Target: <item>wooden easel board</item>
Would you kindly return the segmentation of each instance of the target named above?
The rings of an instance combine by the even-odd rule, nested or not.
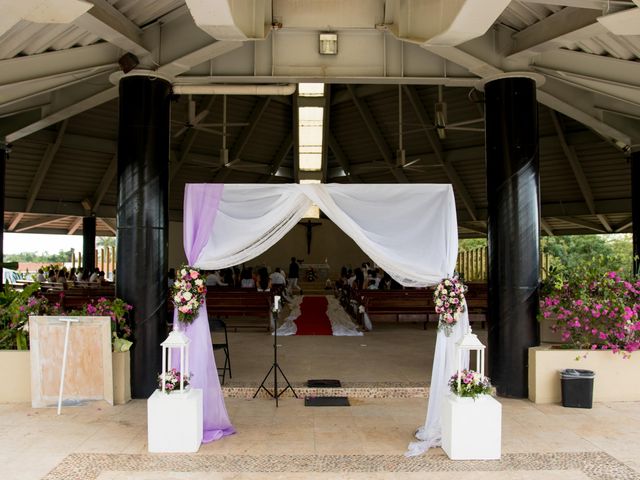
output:
[[[31,389],[32,407],[37,408],[56,406],[58,400],[66,324],[59,318],[75,318],[80,321],[71,324],[69,337],[63,401],[105,400],[113,405],[113,384],[110,317],[31,316],[29,320],[31,368]]]

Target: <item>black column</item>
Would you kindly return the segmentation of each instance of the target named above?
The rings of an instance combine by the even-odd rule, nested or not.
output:
[[[166,303],[168,288],[166,279],[168,262],[168,166],[170,142],[170,83],[162,79],[143,76],[124,77],[120,82],[118,156],[117,251],[116,294],[133,306],[132,319],[134,342],[132,353],[132,397],[145,398],[151,395],[157,385],[156,378],[161,369],[161,342],[166,338]]]
[[[631,169],[631,184],[632,206],[632,220],[633,242],[633,271],[636,275],[640,273],[640,152],[635,152],[630,155]]]
[[[5,177],[6,165],[10,151],[9,147],[5,143],[0,143],[0,218],[4,218],[5,204],[5,194],[6,190],[5,185]],[[4,219],[0,230],[0,269],[3,265],[4,259],[3,240],[4,228]]]
[[[83,217],[83,244],[82,267],[84,272],[92,271],[95,267],[95,248],[96,226],[96,217],[92,215]]]
[[[489,318],[488,347],[489,372],[500,396],[523,398],[528,396],[528,348],[539,344],[538,326],[537,322],[539,270],[539,176],[538,123],[535,81],[521,77],[494,80],[485,85],[485,131],[488,209],[488,264]]]

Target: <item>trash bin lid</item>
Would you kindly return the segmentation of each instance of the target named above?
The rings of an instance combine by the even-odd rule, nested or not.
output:
[[[561,379],[589,379],[595,377],[595,372],[590,370],[580,369],[564,369],[560,371]]]

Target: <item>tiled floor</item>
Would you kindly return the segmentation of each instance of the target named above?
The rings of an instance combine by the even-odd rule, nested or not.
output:
[[[239,433],[202,447],[196,455],[146,455],[146,402],[138,400],[115,408],[101,403],[65,409],[59,418],[53,409],[34,410],[25,405],[0,405],[0,476],[3,480],[40,478],[54,468],[48,479],[95,478],[106,479],[199,479],[204,478],[237,479],[298,478],[406,479],[429,478],[447,480],[459,477],[460,472],[475,472],[467,478],[516,479],[574,479],[593,478],[640,479],[640,465],[637,460],[640,449],[640,403],[596,404],[592,410],[567,409],[557,405],[536,406],[525,400],[500,399],[503,405],[503,459],[498,462],[450,462],[440,449],[433,449],[423,456],[406,459],[403,454],[417,425],[424,421],[426,399],[353,399],[351,407],[307,408],[301,400],[283,398],[277,410],[272,400],[260,399],[227,399],[228,411]]]
[[[50,479],[155,480],[245,479],[249,480],[306,478],[311,480],[346,479],[362,480],[419,479],[453,480],[461,477],[484,480],[531,479],[549,480],[596,479],[640,479],[640,403],[596,404],[592,410],[567,409],[557,405],[535,405],[525,400],[499,399],[503,405],[503,460],[496,462],[451,462],[440,449],[433,449],[423,456],[407,459],[403,455],[417,426],[424,422],[427,402],[425,396],[408,398],[351,398],[351,407],[306,408],[302,399],[283,398],[278,409],[272,399],[226,398],[228,410],[238,434],[204,446],[194,455],[149,455],[146,451],[146,401],[137,400],[116,408],[101,402],[65,409],[59,418],[54,409],[31,409],[28,404],[0,405],[0,480]],[[418,323],[399,326],[381,325],[363,337],[280,337],[280,364],[293,383],[299,385],[310,378],[338,378],[348,385],[389,385],[428,386],[436,330],[424,331]],[[256,388],[272,362],[272,337],[266,332],[229,333],[234,375],[230,385]]]
[[[336,378],[347,383],[379,383],[400,382],[404,384],[417,384],[428,385],[430,377],[437,330],[433,324],[425,331],[419,323],[404,323],[400,325],[381,323],[375,325],[374,330],[361,337],[309,336],[294,336],[278,337],[278,352],[280,365],[291,382],[298,385],[310,378]],[[246,330],[237,332],[229,331],[229,341],[233,377],[229,385],[259,384],[273,362],[273,337],[265,331]],[[224,359],[221,351],[216,351],[216,360],[219,365],[223,365]],[[479,337],[483,340],[485,333],[478,330]]]

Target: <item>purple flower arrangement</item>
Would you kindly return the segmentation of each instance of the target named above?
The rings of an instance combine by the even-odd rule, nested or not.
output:
[[[158,386],[159,390],[163,390],[163,383],[165,393],[169,394],[175,391],[181,391],[181,378],[183,381],[184,391],[186,391],[188,386],[191,375],[185,375],[182,379],[181,372],[176,369],[177,368],[173,368],[163,374],[158,374]]]
[[[452,393],[455,395],[462,397],[470,397],[476,399],[479,395],[491,394],[492,388],[489,378],[473,370],[468,370],[466,369],[459,372],[456,372],[450,379],[448,384]]]
[[[615,353],[621,353],[627,358],[631,352],[640,349],[640,279],[626,278],[623,272],[612,271],[605,274],[592,277],[575,275],[570,278],[550,282],[541,298],[539,318],[552,320],[551,330],[559,333],[570,348],[594,350],[609,350]]]

